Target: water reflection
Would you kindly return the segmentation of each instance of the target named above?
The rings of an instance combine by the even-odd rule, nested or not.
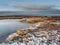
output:
[[[30,24],[19,22],[20,19],[3,19],[5,20],[0,20],[0,42],[2,37],[3,39],[5,35],[6,36],[14,32],[18,29],[22,28],[26,28],[30,26]]]

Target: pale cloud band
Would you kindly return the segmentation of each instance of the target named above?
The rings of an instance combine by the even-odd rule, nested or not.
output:
[[[17,2],[19,3],[14,3],[6,5],[9,6],[14,7],[16,9],[13,11],[19,11],[20,13],[18,14],[25,15],[59,15],[60,13],[60,9],[56,6],[52,4],[40,4],[28,3],[23,3]]]

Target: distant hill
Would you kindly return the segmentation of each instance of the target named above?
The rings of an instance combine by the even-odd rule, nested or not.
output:
[[[0,16],[0,19],[18,19],[25,18],[29,18],[33,17],[38,18],[38,17],[47,18],[49,20],[60,20],[60,16],[31,16],[19,15],[20,16],[15,15],[11,15],[9,16]]]

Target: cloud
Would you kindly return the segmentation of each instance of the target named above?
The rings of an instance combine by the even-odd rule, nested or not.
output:
[[[19,9],[26,10],[45,10],[50,8],[54,6],[55,5],[49,4],[39,4],[29,3],[25,3],[19,2],[21,3],[17,2],[19,3],[8,4],[8,6],[16,7],[14,8],[21,10]]]
[[[23,14],[31,14],[38,15],[43,14],[41,15],[48,14],[60,14],[60,10],[56,9],[53,8],[57,7],[55,5],[47,4],[23,4],[19,5],[21,4],[17,5],[17,7],[15,4],[15,7],[16,9],[24,11]]]
[[[37,5],[33,4],[26,4],[26,5],[14,6],[18,9],[20,9],[21,8],[25,10],[46,10],[52,7],[54,5],[45,5],[35,4]]]
[[[10,4],[6,5],[9,6],[14,7],[17,11],[22,12],[18,14],[27,15],[57,15],[58,14],[59,16],[60,12],[60,9],[56,8],[56,5],[50,4],[40,4],[30,3],[25,3],[19,2]]]

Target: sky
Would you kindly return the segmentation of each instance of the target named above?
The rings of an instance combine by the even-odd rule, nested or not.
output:
[[[48,16],[48,14],[51,15],[49,14],[58,15],[56,14],[60,15],[60,0],[0,0],[0,12],[6,11],[5,12],[7,11],[16,12],[14,11],[22,12],[18,14],[24,14],[29,15],[27,14],[32,15],[46,15],[46,12]],[[16,14],[17,13],[15,13],[15,14]]]

